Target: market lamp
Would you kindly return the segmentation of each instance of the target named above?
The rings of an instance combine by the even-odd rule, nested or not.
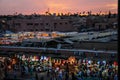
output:
[[[72,56],[68,58],[68,61],[71,63],[69,64],[73,64],[75,61],[75,57]]]

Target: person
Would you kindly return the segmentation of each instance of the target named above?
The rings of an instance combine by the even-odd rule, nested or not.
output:
[[[24,76],[25,74],[25,68],[22,64],[21,69],[21,76]]]
[[[44,79],[43,75],[40,79],[40,80],[44,80]]]
[[[17,78],[16,71],[13,71],[14,79],[16,79]]]
[[[5,70],[4,73],[6,79],[8,76],[8,72],[6,67],[5,66]]]
[[[33,69],[34,69],[32,65],[30,68],[30,72],[31,76],[33,73]]]
[[[65,80],[69,80],[69,73],[67,71],[65,74]]]
[[[28,66],[25,66],[25,73],[28,74]]]
[[[35,79],[38,80],[38,75],[36,71],[35,75]]]
[[[50,75],[49,69],[47,72],[47,77],[51,76]]]
[[[5,77],[4,73],[2,69],[0,69],[0,80],[3,80]]]
[[[118,75],[116,74],[115,73],[114,80],[118,80]]]
[[[72,75],[72,80],[76,80],[75,74],[73,72]]]
[[[62,75],[62,70],[60,70],[58,75],[59,79],[60,80],[62,80],[63,76]]]

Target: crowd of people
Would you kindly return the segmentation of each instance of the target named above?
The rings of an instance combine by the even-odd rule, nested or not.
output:
[[[72,67],[73,69],[77,64],[78,69],[76,69],[78,70],[74,69],[73,73],[70,68],[70,63],[68,63],[66,64],[66,68],[62,69],[61,69],[58,67],[49,73],[52,74],[52,78],[55,78],[52,80],[93,80],[91,79],[98,80],[118,80],[118,67],[116,63],[112,64],[114,63],[97,63],[99,64],[95,63],[87,63],[81,62],[83,63],[76,64],[72,64],[74,67]]]
[[[20,60],[14,64],[11,65],[11,61],[9,59],[5,59],[3,63],[1,60],[0,65],[0,80],[8,79],[9,77],[8,73],[10,70],[14,71],[14,75],[13,73],[14,79],[16,79],[18,75],[16,73],[17,71],[21,73],[20,77],[29,76],[26,74],[30,74],[29,75],[34,77],[34,80],[47,80],[45,79],[50,80],[93,80],[91,79],[98,80],[118,80],[118,63],[116,62],[98,61],[100,62],[96,61],[80,60],[79,61],[77,60],[72,62],[72,63],[68,61],[63,64],[63,63],[59,65],[55,65],[55,63],[52,63],[52,67],[51,65],[48,69],[45,69],[39,66],[40,68],[37,67],[28,63],[26,64],[24,61]],[[38,74],[44,72],[45,74],[45,76],[41,77],[40,78]]]

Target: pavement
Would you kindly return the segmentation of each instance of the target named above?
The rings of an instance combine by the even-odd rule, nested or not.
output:
[[[32,75],[29,73],[30,74],[26,74],[22,76],[21,77],[21,72],[19,71],[14,72],[16,71],[9,71],[8,74],[8,76],[5,80],[51,80],[52,76],[51,77],[52,74],[49,75],[51,76],[47,77],[47,72],[37,72],[38,78],[39,79],[36,79],[36,74],[34,71]],[[83,77],[83,79],[79,78],[77,79],[80,80],[99,80],[99,78],[97,77]],[[16,78],[15,76],[16,74]],[[41,79],[42,78],[44,79]],[[70,78],[70,80],[71,80],[71,79]]]
[[[9,71],[8,74],[8,78],[7,76],[6,80],[36,80],[36,76],[35,75],[36,73],[34,71],[32,75],[29,73],[22,76],[21,77],[21,72],[19,71]],[[45,80],[50,80],[50,77],[47,77],[47,72],[37,72],[38,78],[38,80],[40,80],[42,76],[44,79]]]

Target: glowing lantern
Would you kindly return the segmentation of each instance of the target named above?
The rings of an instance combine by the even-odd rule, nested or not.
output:
[[[54,31],[52,34],[53,39],[55,37],[57,37],[57,35]]]
[[[46,33],[42,33],[41,36],[46,37],[48,37],[50,35]]]
[[[68,58],[68,60],[71,64],[75,62],[76,58],[75,60],[75,57],[72,56]]]

